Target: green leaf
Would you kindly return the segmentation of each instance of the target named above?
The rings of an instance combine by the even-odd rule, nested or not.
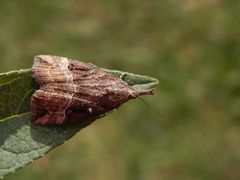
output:
[[[32,70],[29,69],[23,70],[0,74],[0,130],[1,134],[0,139],[0,178],[31,162],[35,159],[39,158],[55,147],[63,143],[70,138],[81,129],[92,123],[96,119],[90,119],[78,124],[67,124],[59,126],[38,126],[31,124],[30,119],[31,119],[30,112],[30,100],[31,96],[38,87],[32,78],[31,71]],[[116,75],[134,88],[147,89],[152,87],[158,84],[158,80],[145,76],[136,75],[129,73],[118,71],[106,70],[106,71]]]
[[[31,71],[32,70],[27,70],[13,71],[8,73],[0,74],[0,121],[4,121],[6,117],[7,118],[24,113],[29,112],[30,108],[30,98],[33,93],[37,87],[35,83],[32,78]]]

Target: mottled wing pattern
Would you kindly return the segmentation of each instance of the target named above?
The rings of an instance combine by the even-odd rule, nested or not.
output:
[[[80,121],[89,118],[101,115],[118,107],[122,104],[130,99],[136,98],[137,96],[145,94],[153,94],[153,90],[140,91],[142,92],[133,89],[120,79],[96,66],[78,61],[62,57],[47,55],[40,55],[35,57],[33,68],[33,76],[40,88],[33,95],[31,100],[32,118],[32,122],[36,124],[46,125],[49,124],[62,124],[66,121]]]

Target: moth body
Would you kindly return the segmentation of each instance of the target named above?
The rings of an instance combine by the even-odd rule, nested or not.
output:
[[[39,89],[34,94],[31,99],[32,121],[35,124],[43,125],[58,124],[62,124],[67,121],[71,121],[75,122],[84,120],[84,119],[96,117],[112,110],[118,107],[130,99],[133,99],[141,95],[150,94],[154,94],[153,90],[136,90],[129,86],[128,84],[112,74],[106,72],[102,69],[91,64],[85,63],[68,58],[48,55],[39,55],[34,58],[34,64],[32,69],[33,73],[33,77],[39,86]]]

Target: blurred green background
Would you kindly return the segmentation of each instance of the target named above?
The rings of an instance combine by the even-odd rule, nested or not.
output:
[[[224,180],[240,180],[240,24],[240,0],[150,0],[146,1],[128,0],[117,1],[113,0],[104,0],[100,1],[92,0],[43,0],[39,1],[27,0],[0,0],[0,72],[31,67],[33,56],[39,54],[50,54],[76,58],[86,62],[91,62],[101,67],[121,70],[157,77],[160,81],[156,96],[143,98],[161,110],[166,117],[165,119],[138,100],[132,101],[122,106],[119,110],[100,120],[83,130],[63,145],[52,151],[47,155],[13,174],[7,176],[6,180],[20,179],[77,180],[87,179],[106,180],[157,180],[161,179],[168,180],[205,180],[209,179]]]

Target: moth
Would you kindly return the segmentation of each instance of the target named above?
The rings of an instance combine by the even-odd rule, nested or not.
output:
[[[77,122],[86,119],[100,116],[119,107],[121,105],[131,99],[137,98],[138,96],[145,95],[150,95],[154,94],[154,89],[142,90],[137,90],[132,88],[128,84],[117,77],[92,64],[82,62],[64,57],[48,55],[39,55],[34,57],[34,63],[32,68],[33,76],[39,87],[31,97],[31,101],[32,123],[39,125],[47,125],[62,124],[68,121]]]

